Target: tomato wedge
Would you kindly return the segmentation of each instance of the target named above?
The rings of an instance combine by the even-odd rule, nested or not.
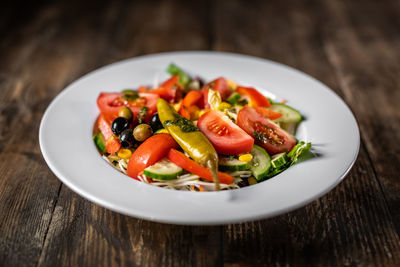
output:
[[[179,146],[172,137],[168,134],[164,133],[160,133],[152,136],[142,143],[135,151],[132,155],[128,163],[127,170],[127,175],[137,180],[137,176],[146,168],[154,164],[163,158],[168,153],[171,148],[176,148]]]
[[[110,154],[118,152],[121,146],[118,140],[119,139],[114,138],[113,134],[111,130],[111,123],[106,120],[101,114],[98,119],[98,127],[101,132],[103,135],[106,141],[105,146],[106,144],[106,149],[107,153],[111,153]]]
[[[266,118],[273,120],[275,120],[281,117],[282,115],[281,113],[271,110],[267,108],[261,107],[255,107],[255,110],[261,115]]]
[[[260,115],[255,109],[246,106],[238,112],[237,122],[238,126],[244,130],[256,140],[256,143],[265,148],[270,155],[289,151],[293,148],[296,143],[295,139],[288,134],[288,133],[272,122],[266,118]]]
[[[235,155],[248,152],[252,150],[254,142],[254,139],[250,136],[243,130],[234,123],[223,113],[219,111],[212,110],[207,112],[200,117],[198,121],[197,126],[201,131],[210,141],[218,153],[226,155]]]
[[[130,101],[125,100],[122,93],[108,93],[104,92],[100,93],[97,99],[97,104],[101,113],[104,117],[104,118],[110,122],[114,120],[118,115],[119,110],[123,107],[129,107],[132,111],[135,117],[139,112],[141,108],[145,106],[149,109],[146,117],[150,118],[152,114],[156,111],[156,103],[159,96],[155,94],[143,93],[139,93],[139,98],[134,100]]]
[[[260,93],[255,89],[251,87],[247,87],[239,86],[237,88],[237,92],[242,95],[247,95],[250,99],[254,106],[265,107],[269,107],[270,105],[269,99]]]
[[[170,161],[171,161],[180,167],[192,173],[197,175],[205,180],[213,182],[212,176],[210,171],[206,168],[194,161],[189,158],[184,154],[174,149],[170,149],[170,150],[167,156]],[[222,172],[218,172],[218,175],[220,183],[226,184],[230,184],[234,181],[233,177],[227,174]]]

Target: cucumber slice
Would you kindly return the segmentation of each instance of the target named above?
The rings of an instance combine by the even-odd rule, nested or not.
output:
[[[279,122],[289,123],[292,122],[298,123],[302,121],[302,115],[295,109],[287,105],[280,103],[274,103],[268,108],[271,110],[281,113],[282,115],[283,116],[278,119],[274,121]]]
[[[297,126],[297,124],[303,120],[303,118],[301,114],[295,109],[287,105],[280,103],[274,103],[268,108],[270,109],[277,112],[281,113],[282,115],[279,119],[275,120],[274,121],[279,124],[280,127],[289,133],[293,135],[295,134]]]
[[[234,171],[242,171],[250,169],[250,167],[248,163],[241,161],[237,160],[239,159],[229,158],[224,158],[224,157],[219,159],[219,169],[222,171],[229,171],[227,172]]]
[[[99,132],[99,133],[93,136],[93,140],[96,146],[101,153],[104,153],[106,149],[106,146],[103,140],[104,140],[104,138],[102,134],[102,133]]]
[[[156,180],[172,180],[177,178],[182,172],[182,168],[181,168],[172,162],[165,158],[164,158],[152,166],[150,166],[143,170],[144,174],[149,177]]]
[[[249,163],[250,167],[250,169],[254,177],[259,181],[267,177],[268,175],[269,170],[271,166],[271,159],[268,153],[262,147],[255,145],[254,145],[252,150],[250,153],[252,154],[253,158]]]
[[[278,154],[272,156],[271,159],[271,163],[273,168],[278,169],[284,166],[289,162],[289,158],[285,152]]]
[[[235,93],[233,94],[225,101],[232,105],[235,105],[237,102],[241,97],[241,95],[237,93]]]

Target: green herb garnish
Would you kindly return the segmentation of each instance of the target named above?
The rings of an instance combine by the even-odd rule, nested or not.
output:
[[[128,101],[132,101],[137,99],[138,97],[139,99],[139,95],[138,92],[135,91],[131,89],[125,89],[121,91],[123,94],[122,98]]]
[[[142,107],[138,113],[137,118],[139,124],[143,123],[145,118],[146,118],[148,111],[148,107],[144,107],[146,106]]]
[[[237,104],[241,106],[244,106],[248,104],[248,101],[245,99],[243,99],[237,102]]]
[[[175,116],[174,120],[167,120],[164,122],[165,126],[170,126],[175,125],[180,127],[182,132],[190,132],[199,131],[199,129],[195,126],[194,125],[192,121],[179,115],[175,115]]]

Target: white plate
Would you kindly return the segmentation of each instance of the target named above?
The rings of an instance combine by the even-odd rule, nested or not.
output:
[[[236,54],[215,52],[174,52],[139,57],[112,64],[90,73],[71,84],[54,99],[47,109],[42,119],[39,134],[40,147],[48,166],[61,181],[78,194],[102,206],[123,214],[154,221],[178,224],[225,224],[265,218],[281,214],[305,205],[326,193],[339,183],[347,174],[355,161],[359,150],[359,130],[355,119],[350,110],[339,97],[323,84],[307,75],[289,67],[263,59]],[[243,85],[254,86],[270,97],[277,99],[286,99],[290,105],[300,110],[306,119],[299,127],[297,136],[300,140],[311,141],[316,157],[295,165],[271,179],[252,186],[236,190],[216,192],[183,192],[160,188],[136,181],[114,169],[100,157],[92,141],[92,130],[94,122],[99,113],[96,104],[97,95],[103,91],[115,91],[152,83],[157,74],[161,80],[167,77],[163,72],[170,62],[174,62],[185,70],[192,74],[199,75],[207,80],[222,76],[229,78]]]

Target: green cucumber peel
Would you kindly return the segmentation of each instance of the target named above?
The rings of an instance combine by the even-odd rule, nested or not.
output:
[[[103,133],[98,133],[93,136],[93,140],[96,146],[99,151],[99,152],[104,153],[106,149],[106,146],[104,142],[103,143],[104,138],[102,134]]]

